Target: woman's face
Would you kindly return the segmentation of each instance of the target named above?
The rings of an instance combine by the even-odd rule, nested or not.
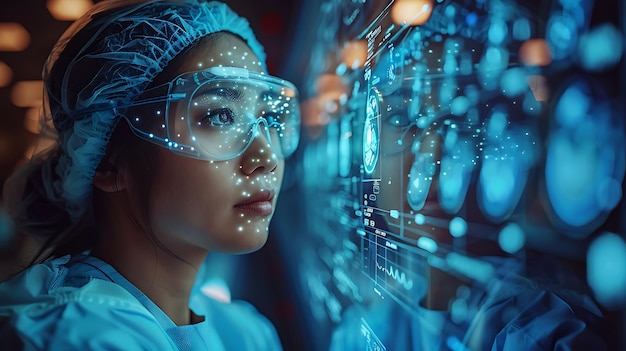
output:
[[[148,205],[148,212],[151,228],[161,242],[177,254],[182,255],[188,250],[197,248],[230,253],[242,253],[257,250],[266,242],[270,220],[273,214],[283,176],[284,160],[278,157],[269,145],[264,133],[259,133],[246,151],[238,157],[224,161],[213,161],[199,160],[178,155],[169,150],[159,147],[150,148],[156,153],[156,167]],[[168,69],[168,76],[215,66],[243,67],[253,71],[261,71],[257,58],[243,40],[231,34],[222,33],[207,45],[201,45],[176,63],[183,63],[174,70]]]

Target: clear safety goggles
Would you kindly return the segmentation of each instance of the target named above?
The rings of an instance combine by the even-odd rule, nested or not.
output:
[[[214,67],[203,70],[184,73],[170,82],[145,91],[139,100],[133,102],[124,115],[135,134],[144,139],[188,157],[215,161],[232,159],[242,154],[251,144],[256,137],[263,136],[271,148],[271,152],[283,158],[290,156],[297,149],[300,133],[300,110],[297,90],[293,84],[278,78],[241,68],[225,67]]]

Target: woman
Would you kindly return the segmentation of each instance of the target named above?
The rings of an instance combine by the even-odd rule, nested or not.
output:
[[[22,197],[14,213],[19,228],[44,242],[36,264],[0,286],[1,345],[14,345],[13,349],[230,350],[273,350],[282,348],[276,332],[270,322],[245,303],[221,303],[195,292],[193,285],[199,269],[210,251],[245,253],[263,247],[281,184],[285,158],[292,153],[298,144],[299,114],[296,89],[289,83],[265,74],[265,54],[245,19],[240,18],[223,3],[173,0],[157,1],[118,0],[101,2],[69,28],[54,48],[44,71],[47,107],[58,136],[57,147],[34,160],[15,180],[28,173]]]

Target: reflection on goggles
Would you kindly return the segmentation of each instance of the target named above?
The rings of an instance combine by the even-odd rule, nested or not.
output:
[[[258,135],[265,137],[273,152],[284,158],[290,156],[295,150],[299,142],[300,124],[300,113],[297,89],[289,82],[263,74],[252,72],[242,68],[224,67],[213,67],[205,70],[184,73],[168,83],[156,87],[144,92],[139,100],[134,102],[125,116],[134,131],[139,137],[189,157],[208,160],[227,160],[241,155]],[[259,126],[263,124],[263,131],[260,135]]]

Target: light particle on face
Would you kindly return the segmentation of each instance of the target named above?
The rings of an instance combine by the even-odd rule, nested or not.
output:
[[[240,226],[236,229],[240,232],[244,231],[243,230],[243,228],[244,227]]]

